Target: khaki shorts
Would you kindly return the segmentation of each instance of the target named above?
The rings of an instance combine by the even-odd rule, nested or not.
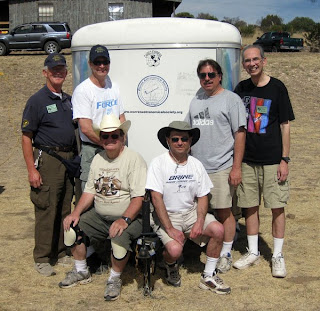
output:
[[[237,187],[238,205],[242,208],[248,208],[261,205],[261,195],[263,195],[264,205],[267,208],[281,208],[285,206],[289,198],[289,183],[288,179],[284,182],[278,182],[277,173],[278,164],[274,165],[258,165],[242,163],[242,183]]]
[[[174,228],[181,231],[185,234],[186,238],[188,238],[192,228],[195,223],[197,219],[197,205],[195,204],[194,208],[187,211],[181,212],[173,212],[175,213],[168,212],[169,218]],[[153,211],[151,219],[151,225],[153,229],[161,240],[164,245],[173,240],[166,232],[162,226],[159,220],[155,211]],[[210,238],[207,236],[202,236],[191,240],[202,247],[207,244]],[[214,221],[217,221],[212,214],[207,214],[204,222],[203,231],[208,225],[208,224]]]

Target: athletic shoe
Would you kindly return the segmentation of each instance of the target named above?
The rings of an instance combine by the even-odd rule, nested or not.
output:
[[[172,265],[167,265],[169,264],[165,263],[166,273],[167,273],[166,280],[168,284],[174,286],[174,287],[178,287],[181,286],[181,277],[179,273],[179,265],[176,263]]]
[[[89,283],[92,281],[90,272],[89,271],[85,272],[81,271],[77,272],[74,266],[73,270],[66,273],[66,277],[64,280],[59,283],[59,287],[62,288],[68,288],[73,287],[79,284],[84,285]]]
[[[121,290],[122,282],[123,281],[119,278],[113,278],[112,280],[108,281],[107,282],[106,289],[104,295],[104,299],[107,301],[113,301],[119,298]]]
[[[258,264],[260,261],[260,252],[258,252],[258,255],[256,255],[250,252],[250,251],[247,247],[247,253],[244,255],[238,260],[233,264],[233,267],[237,269],[245,269],[249,267],[250,266]]]
[[[219,259],[217,265],[217,270],[221,273],[226,273],[231,269],[232,263],[232,255],[229,253],[225,254],[223,254]]]
[[[36,268],[34,269],[42,275],[45,276],[51,276],[56,275],[56,273],[53,268],[49,263],[35,263],[34,267]]]
[[[223,280],[219,277],[216,270],[212,276],[204,276],[204,274],[201,275],[200,283],[199,284],[199,288],[206,290],[210,290],[218,294],[230,294],[231,290],[231,289],[228,285],[224,284]]]
[[[286,271],[285,262],[282,253],[279,253],[276,257],[272,257],[272,276],[275,277],[282,278],[286,277],[287,272]]]

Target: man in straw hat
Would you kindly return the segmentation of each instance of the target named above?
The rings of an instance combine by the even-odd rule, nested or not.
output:
[[[224,230],[223,225],[218,222],[213,215],[207,214],[208,204],[208,194],[213,186],[201,162],[195,158],[189,155],[190,147],[200,139],[200,130],[196,128],[191,128],[187,122],[173,121],[166,127],[159,129],[158,138],[162,145],[170,151],[154,158],[149,167],[146,188],[151,190],[152,201],[155,209],[152,225],[154,230],[159,236],[165,247],[163,254],[167,274],[166,279],[169,285],[180,286],[181,282],[177,260],[181,256],[186,238],[190,239],[201,246],[207,245],[207,259],[204,271],[201,276],[199,287],[203,289],[210,290],[218,294],[228,294],[231,290],[217,274],[216,266],[222,246]]]
[[[116,300],[120,294],[122,282],[120,278],[128,260],[132,241],[140,236],[142,229],[142,224],[138,214],[141,209],[145,188],[147,166],[142,157],[125,146],[126,136],[131,124],[130,120],[122,122],[113,114],[104,116],[99,128],[94,127],[99,136],[104,150],[95,156],[91,165],[88,179],[83,193],[74,211],[64,219],[65,243],[71,245],[75,242],[72,235],[73,229],[77,224],[90,241],[111,239],[112,252],[111,259],[112,265],[104,297],[106,301]],[[86,261],[86,244],[79,243],[71,248],[75,261],[75,267],[58,286],[62,288],[68,288],[79,284],[85,284],[91,282],[91,278]],[[93,202],[95,207],[83,214],[92,204]]]

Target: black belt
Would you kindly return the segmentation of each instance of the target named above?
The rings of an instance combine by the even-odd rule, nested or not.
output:
[[[74,150],[74,146],[49,146],[34,144],[35,147],[39,149],[49,149],[53,151],[70,152]]]
[[[98,149],[104,150],[103,149],[100,145],[98,145],[88,142],[82,142],[83,145],[88,145]]]

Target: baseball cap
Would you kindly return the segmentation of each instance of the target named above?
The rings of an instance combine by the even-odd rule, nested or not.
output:
[[[100,57],[104,57],[108,59],[110,62],[110,58],[108,50],[105,46],[100,45],[96,45],[91,48],[89,58],[90,62],[93,62],[96,58]]]
[[[52,68],[56,66],[62,65],[63,66],[67,66],[65,57],[62,55],[58,53],[52,53],[54,54],[49,54],[49,56],[45,59],[44,64],[44,66],[47,66],[48,68]]]

